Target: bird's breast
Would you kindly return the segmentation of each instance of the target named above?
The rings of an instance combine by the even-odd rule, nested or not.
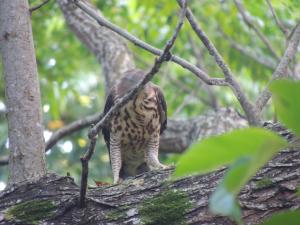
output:
[[[121,108],[119,112],[111,121],[111,132],[118,134],[122,145],[140,146],[148,141],[152,134],[160,131],[160,123],[157,108],[152,106],[148,108],[142,104],[138,104],[135,101],[131,100],[126,105]]]

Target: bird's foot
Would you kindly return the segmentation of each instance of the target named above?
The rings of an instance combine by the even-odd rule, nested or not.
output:
[[[160,170],[169,169],[175,167],[172,165],[166,165],[159,163],[155,163],[157,164],[152,165],[154,164],[150,165],[148,165],[148,166],[150,170],[150,171],[155,170]]]

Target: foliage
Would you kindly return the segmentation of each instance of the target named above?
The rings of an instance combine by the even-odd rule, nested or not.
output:
[[[276,81],[271,85],[270,90],[271,90],[273,95],[273,99],[279,119],[287,126],[292,129],[294,133],[298,135],[299,138],[300,136],[300,104],[294,102],[296,98],[297,100],[300,96],[300,82],[295,82],[288,80],[279,80],[281,81]]]
[[[284,224],[293,225],[298,225],[299,223],[300,214],[300,210],[298,210],[294,211],[284,212],[278,213],[274,215],[269,219],[261,224],[262,225],[280,225]]]

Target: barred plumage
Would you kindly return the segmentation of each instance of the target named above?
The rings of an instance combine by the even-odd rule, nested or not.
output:
[[[149,82],[137,96],[122,107],[119,111],[111,120],[110,124],[102,129],[105,141],[109,150],[114,182],[117,183],[120,179],[124,179],[129,176],[133,176],[148,170],[158,169],[167,167],[160,163],[158,159],[159,137],[161,133],[165,130],[167,123],[167,106],[162,92],[159,87]],[[110,93],[107,98],[105,106],[104,113],[107,113],[114,104],[116,100],[123,96],[135,86],[143,77],[144,73],[139,69],[127,71],[117,84],[112,88]]]

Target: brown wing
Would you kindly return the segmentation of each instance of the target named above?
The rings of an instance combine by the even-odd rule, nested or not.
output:
[[[163,93],[159,87],[158,86],[154,86],[155,92],[156,92],[156,96],[158,104],[158,108],[160,117],[160,121],[161,125],[160,133],[161,135],[166,128],[167,126],[167,106]]]
[[[143,71],[137,69],[133,69],[125,72],[112,88],[106,100],[105,106],[104,109],[104,115],[108,112],[115,102],[115,97],[118,96],[124,96],[128,91],[132,89],[137,82],[141,79],[143,75]],[[110,132],[109,125],[103,126],[102,133],[109,151],[110,143]]]
[[[104,109],[104,116],[107,113],[114,104],[114,92],[112,91],[108,96],[106,100],[105,106]],[[109,125],[104,125],[102,129],[102,133],[104,137],[105,142],[109,151],[110,148],[110,132]]]

